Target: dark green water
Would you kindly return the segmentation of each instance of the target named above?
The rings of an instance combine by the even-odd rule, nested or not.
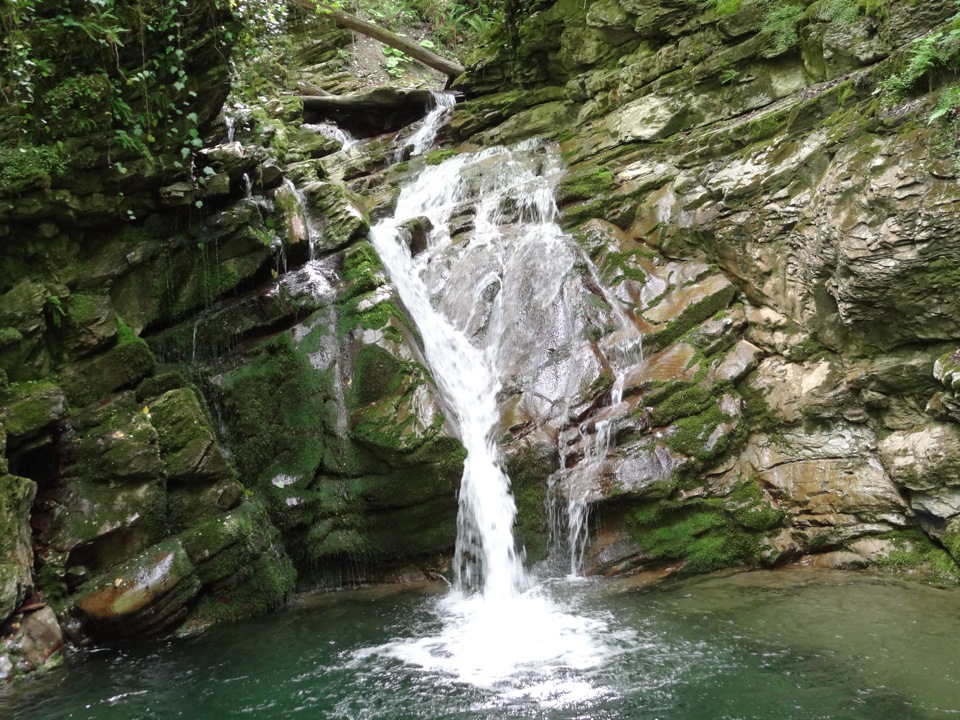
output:
[[[604,720],[831,719],[905,720],[960,717],[960,591],[856,574],[790,571],[705,578],[643,591],[608,582],[557,583],[549,588],[549,607],[563,609],[585,624],[560,623],[557,632],[561,650],[515,662],[508,647],[535,619],[509,628],[502,638],[484,625],[476,638],[459,624],[446,596],[378,589],[308,597],[277,615],[215,630],[197,638],[72,653],[64,668],[0,692],[0,719],[15,720],[190,718],[196,720],[232,718],[324,718],[404,720],[410,718],[543,718]],[[423,654],[429,669],[410,663]]]

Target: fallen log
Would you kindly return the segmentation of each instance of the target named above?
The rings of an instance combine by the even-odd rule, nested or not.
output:
[[[331,121],[358,137],[365,137],[397,130],[425,116],[437,103],[430,90],[414,89],[401,89],[388,87],[357,94],[338,96],[316,96],[304,95],[300,97],[303,104],[304,121],[308,122]]]
[[[300,94],[304,96],[319,97],[332,97],[333,93],[326,91],[314,84],[306,81],[301,80],[296,83],[296,87]]]
[[[434,53],[410,39],[396,34],[341,10],[323,10],[324,14],[328,14],[339,27],[346,28],[371,38],[396,49],[400,50],[411,57],[451,78],[456,78],[466,70],[462,65]],[[316,12],[318,6],[315,0],[289,0],[292,4],[312,12]]]

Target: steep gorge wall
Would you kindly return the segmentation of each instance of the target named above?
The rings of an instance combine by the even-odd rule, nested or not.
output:
[[[218,121],[229,86],[229,45],[238,23],[219,3],[185,5],[170,30],[161,18],[131,27],[138,47],[115,58],[120,75],[153,70],[153,54],[186,48],[170,117],[159,120],[148,156],[118,144],[119,131],[95,120],[122,102],[139,109],[144,98],[137,83],[112,83],[95,40],[57,14],[72,9],[50,2],[30,29],[37,44],[54,31],[71,61],[37,88],[36,112],[56,108],[61,121],[50,131],[21,129],[19,105],[4,106],[0,210],[3,244],[0,254],[0,408],[3,457],[0,500],[0,679],[56,661],[62,630],[77,643],[199,630],[212,623],[264,612],[282,603],[294,589],[298,574],[337,584],[408,565],[433,569],[452,549],[463,448],[451,435],[422,362],[414,331],[389,292],[379,260],[364,241],[369,220],[357,197],[318,163],[342,144],[301,126],[300,101],[281,98]],[[313,20],[314,37],[300,37],[299,57],[329,90],[356,87],[357,78],[343,71],[340,49],[350,35]],[[373,141],[374,164],[387,165],[389,146]],[[139,3],[118,4],[120,19],[139,18]],[[84,82],[109,89],[100,95],[74,89]],[[299,272],[313,251],[325,259]],[[369,173],[348,165],[339,176]]]
[[[656,351],[628,380],[625,396],[632,408],[616,425],[624,442],[614,451],[593,491],[600,520],[592,553],[595,572],[672,566],[709,568],[740,560],[765,564],[810,554],[820,565],[929,564],[954,573],[957,548],[957,414],[951,410],[956,345],[957,191],[953,128],[926,121],[952,73],[930,74],[904,99],[891,100],[881,89],[908,65],[916,38],[950,28],[951,3],[884,2],[867,14],[855,3],[804,3],[794,8],[789,37],[770,17],[777,4],[740,2],[735,13],[721,13],[705,3],[612,1],[538,3],[520,28],[519,58],[497,57],[472,69],[463,88],[492,94],[466,102],[451,125],[451,136],[487,144],[545,134],[557,140],[570,165],[570,181],[560,185],[565,221],[600,263],[607,262],[619,296]],[[706,264],[698,276],[663,280],[665,265],[695,261]],[[743,495],[761,495],[770,510],[742,523]],[[727,283],[736,289],[697,314],[695,306]],[[763,530],[759,547],[743,539],[743,530]],[[693,474],[674,469],[693,460]],[[513,88],[530,83],[541,87],[533,92]]]
[[[175,166],[179,145],[159,165],[123,158],[126,174],[101,159],[4,189],[0,349],[4,450],[0,535],[0,620],[12,615],[8,638],[46,602],[77,640],[156,633],[264,611],[292,591],[295,575],[378,577],[413,567],[426,574],[443,567],[454,543],[462,449],[422,356],[421,343],[366,238],[370,221],[389,212],[402,179],[449,154],[541,135],[555,142],[569,165],[556,188],[569,241],[570,267],[545,318],[564,330],[540,343],[525,335],[522,315],[505,345],[515,355],[504,383],[500,439],[520,510],[519,528],[531,560],[545,552],[547,477],[594,506],[589,572],[699,572],[733,565],[772,565],[804,557],[829,566],[921,565],[956,573],[960,415],[954,394],[958,344],[956,169],[939,127],[925,122],[945,78],[935,75],[902,103],[884,104],[873,94],[881,80],[903,67],[911,40],[949,21],[951,3],[884,2],[871,14],[836,15],[843,3],[813,3],[795,17],[796,42],[769,31],[767,4],[747,2],[728,16],[697,2],[534,2],[519,29],[520,51],[483,60],[459,81],[469,95],[440,134],[444,152],[393,164],[395,133],[367,139],[351,150],[304,126],[298,100],[275,99],[235,116],[235,138],[215,119],[224,93],[197,94],[193,173]],[[316,84],[349,90],[349,77],[332,71],[344,35],[333,31],[300,53]],[[643,334],[644,359],[622,360],[621,313]],[[187,87],[221,88],[227,61],[213,55]],[[614,442],[599,466],[589,457],[605,422]],[[534,289],[520,283],[510,299],[522,308]],[[623,371],[623,401],[611,406],[615,374]]]

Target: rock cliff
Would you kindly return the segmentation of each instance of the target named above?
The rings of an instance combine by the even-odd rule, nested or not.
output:
[[[952,4],[831,0],[783,5],[772,1],[600,0],[526,3],[517,47],[488,52],[457,83],[464,95],[437,139],[444,150],[411,158],[401,150],[413,131],[369,129],[355,145],[304,119],[302,101],[291,95],[219,114],[226,94],[227,60],[218,30],[233,22],[217,3],[178,27],[192,50],[175,101],[185,123],[145,159],[92,128],[61,119],[50,138],[35,135],[0,175],[0,378],[0,623],[0,678],[49,662],[60,624],[76,643],[192,629],[276,607],[300,578],[332,583],[442,571],[453,548],[463,447],[422,353],[422,343],[366,236],[371,220],[390,213],[403,180],[448,157],[539,136],[565,165],[540,168],[554,188],[566,236],[551,247],[566,264],[548,295],[535,281],[544,257],[520,246],[510,260],[516,283],[484,283],[491,257],[466,254],[474,209],[454,212],[457,240],[431,280],[438,306],[457,287],[480,287],[468,331],[482,342],[494,303],[515,310],[502,341],[501,445],[519,508],[518,530],[531,562],[547,553],[547,497],[590,507],[585,569],[592,574],[702,572],[729,566],[769,566],[800,559],[830,567],[919,567],[950,577],[960,561],[959,234],[954,112],[949,109]],[[338,64],[345,34],[329,27],[299,48],[304,80],[337,93],[357,88]],[[78,117],[109,96],[70,90],[65,81],[43,88],[46,106]],[[943,55],[915,78],[909,73],[924,42]],[[482,159],[463,178],[480,186],[495,170]],[[413,223],[411,244],[430,231]]]

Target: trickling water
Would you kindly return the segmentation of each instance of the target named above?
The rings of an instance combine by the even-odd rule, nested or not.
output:
[[[395,161],[399,162],[403,157],[406,147],[413,145],[412,156],[420,155],[432,146],[439,128],[448,117],[456,102],[455,97],[452,93],[430,91],[433,98],[434,106],[421,122],[420,127],[410,138],[400,144],[395,155]]]
[[[614,376],[610,392],[610,401],[607,410],[599,413],[601,417],[594,422],[593,435],[589,434],[588,423],[581,424],[577,430],[583,450],[583,459],[569,475],[566,489],[567,503],[567,542],[570,561],[569,573],[576,576],[583,571],[583,561],[589,537],[588,525],[590,501],[589,487],[603,472],[607,456],[612,448],[614,426],[626,409],[621,407],[627,370],[643,360],[642,335],[634,322],[622,308],[600,280],[593,266],[589,265],[594,284],[612,310],[616,327],[605,353]]]
[[[244,173],[242,180],[243,180],[244,190],[244,198],[248,199],[252,198],[252,191],[253,183],[252,178],[249,173]]]
[[[345,150],[357,144],[357,140],[351,134],[337,126],[336,124],[324,122],[314,124],[306,123],[302,125],[304,129],[319,133],[325,137],[341,142],[341,150]]]
[[[543,144],[530,142],[511,149],[500,147],[454,157],[439,165],[425,168],[400,194],[395,216],[374,226],[370,236],[400,296],[422,334],[427,362],[456,420],[468,454],[461,483],[454,590],[438,604],[443,631],[366,650],[365,655],[386,655],[423,668],[447,673],[474,685],[497,685],[519,672],[534,672],[548,688],[559,670],[599,667],[615,650],[606,620],[569,610],[555,600],[550,586],[534,583],[524,570],[512,533],[516,509],[495,443],[500,417],[497,399],[503,377],[513,377],[520,365],[543,353],[546,344],[560,342],[555,326],[563,313],[550,311],[559,303],[563,285],[579,255],[575,245],[555,224],[557,213],[551,185],[561,167],[559,159]],[[433,227],[426,248],[412,257],[402,223],[426,215]],[[469,238],[462,232],[464,217],[473,215]]]
[[[229,115],[224,115],[224,123],[227,130],[226,144],[230,144],[234,141],[235,133],[235,121],[233,117]]]
[[[316,225],[313,215],[311,211],[309,201],[305,194],[290,179],[284,179],[283,183],[294,198],[300,211],[300,216],[303,222],[307,237],[308,245],[308,257],[309,261],[315,260],[317,247],[322,237],[322,233]]]

